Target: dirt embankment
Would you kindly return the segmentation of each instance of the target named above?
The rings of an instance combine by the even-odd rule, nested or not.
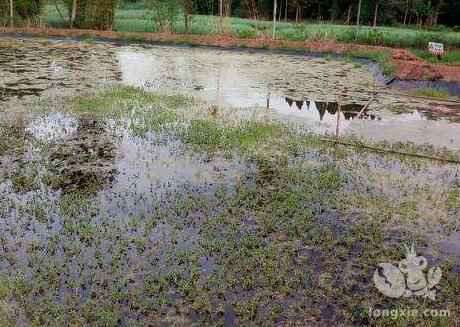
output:
[[[0,28],[0,33],[22,33],[39,36],[74,37],[94,37],[115,40],[132,40],[146,42],[169,43],[182,43],[196,45],[202,45],[224,47],[237,47],[283,49],[304,49],[311,52],[322,52],[344,54],[354,51],[379,52],[385,51],[391,54],[392,62],[395,67],[395,78],[402,80],[441,80],[453,82],[460,82],[460,65],[435,64],[429,63],[417,57],[408,50],[384,47],[353,44],[347,44],[330,41],[298,41],[274,40],[266,38],[250,39],[241,39],[226,35],[196,35],[161,33],[118,32],[108,31],[84,30],[54,29],[46,28]]]

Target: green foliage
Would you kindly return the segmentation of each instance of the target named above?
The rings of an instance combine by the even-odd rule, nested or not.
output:
[[[442,42],[448,48],[460,48],[460,33],[447,29],[441,29],[419,30],[407,27],[402,28],[392,27],[384,27],[372,28],[364,26],[359,27],[324,23],[320,24],[316,23],[308,23],[278,22],[277,38],[282,40],[313,41],[329,40],[346,43],[353,43],[394,47],[426,49],[429,41]],[[122,32],[150,32],[161,31],[185,33],[184,5],[182,0],[167,1],[163,0],[148,0],[141,8],[140,4],[119,8],[115,11],[114,30]],[[258,21],[236,17],[230,17],[226,21],[234,35],[241,38],[271,37],[272,25],[271,21]],[[193,22],[189,31],[193,34],[209,34],[218,33],[219,18],[215,16],[193,15]],[[53,5],[47,5],[45,12],[45,20],[53,26],[63,26]]]
[[[451,64],[456,64],[460,63],[460,51],[451,49],[447,49],[445,53],[441,58],[439,61],[438,57],[430,53],[429,51],[425,50],[416,49],[412,49],[412,53],[413,51],[418,57],[430,62],[437,63],[439,62]]]
[[[16,14],[17,14],[22,18],[27,18],[34,17],[40,14],[42,8],[44,4],[44,0],[16,0],[14,1]]]
[[[160,32],[174,32],[176,23],[181,9],[180,2],[177,0],[146,0],[146,5],[150,10],[147,16],[151,23],[155,27],[155,31]]]
[[[30,20],[35,18],[40,15],[44,6],[45,1],[41,0],[15,0],[14,5],[15,25],[22,25],[24,22],[26,20],[30,22]],[[9,7],[9,0],[0,0],[0,25],[5,25],[9,23],[10,8]]]
[[[249,26],[245,25],[237,25],[233,27],[233,32],[236,37],[245,39],[248,38],[256,38],[258,35],[258,31],[253,28]]]
[[[112,29],[115,14],[116,0],[78,0],[77,14],[75,22],[75,27],[104,30]],[[72,12],[73,0],[64,0],[68,15]]]
[[[381,67],[385,76],[390,76],[394,75],[395,71],[395,67],[391,62],[391,58],[392,58],[390,53],[385,51],[381,51],[377,52],[378,51],[364,50],[356,50],[347,52],[347,56],[350,58],[355,58],[370,59],[380,64]]]

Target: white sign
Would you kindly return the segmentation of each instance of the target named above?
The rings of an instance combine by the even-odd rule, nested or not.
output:
[[[442,55],[444,52],[444,45],[441,43],[429,42],[429,50],[432,54],[437,55]]]
[[[374,283],[377,289],[386,296],[394,298],[418,296],[434,300],[437,292],[434,288],[440,281],[442,274],[441,269],[432,267],[426,274],[425,271],[428,265],[426,258],[417,255],[413,243],[410,249],[406,247],[406,259],[401,260],[397,267],[389,263],[380,263],[381,273],[378,268],[374,273],[373,277]]]

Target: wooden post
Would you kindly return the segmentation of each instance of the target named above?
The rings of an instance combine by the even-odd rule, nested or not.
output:
[[[341,105],[340,98],[338,102],[337,119],[336,134],[336,138],[339,139],[340,135],[340,119],[341,109]]]
[[[224,31],[224,25],[223,21],[224,17],[224,4],[223,0],[220,0],[219,3],[219,16],[220,16],[219,20],[220,28],[220,32],[223,33]]]
[[[275,39],[276,39],[276,26],[277,10],[277,0],[274,0],[273,18],[273,34],[272,38]]]
[[[288,0],[286,0],[285,5],[285,15],[284,19],[286,23],[287,22],[288,14]]]
[[[10,27],[13,28],[14,28],[14,9],[13,0],[10,0]]]

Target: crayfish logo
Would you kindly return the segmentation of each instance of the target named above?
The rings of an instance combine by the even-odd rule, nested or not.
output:
[[[406,258],[400,261],[397,267],[390,263],[382,263],[378,265],[380,269],[376,269],[373,276],[373,280],[376,287],[380,292],[386,296],[393,298],[408,297],[418,296],[435,300],[436,292],[434,288],[440,281],[443,273],[439,267],[433,267],[425,273],[428,264],[427,259],[422,256],[417,256],[413,243],[410,249],[405,244],[406,254]]]

